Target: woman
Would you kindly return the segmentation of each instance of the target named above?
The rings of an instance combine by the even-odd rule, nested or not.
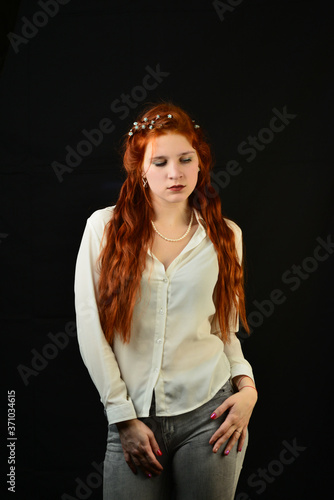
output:
[[[104,465],[104,500],[132,498],[142,500],[175,498],[179,500],[210,499],[233,500],[247,444],[247,427],[257,397],[251,365],[244,359],[237,336],[239,317],[248,332],[243,285],[242,240],[241,230],[235,223],[222,217],[219,197],[210,183],[211,153],[200,127],[180,108],[168,103],[150,107],[134,123],[124,142],[124,164],[127,176],[115,206],[96,211],[88,220],[77,259],[75,286],[78,338],[82,357],[100,394],[108,421],[108,442]]]

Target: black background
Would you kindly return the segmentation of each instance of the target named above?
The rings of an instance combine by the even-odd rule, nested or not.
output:
[[[1,205],[0,246],[2,269],[1,327],[6,375],[1,399],[6,422],[7,391],[16,391],[16,493],[8,498],[43,500],[83,498],[102,499],[100,464],[103,460],[107,427],[99,397],[82,362],[75,337],[65,332],[74,320],[73,283],[75,261],[86,218],[95,210],[115,203],[123,178],[118,145],[144,102],[166,99],[184,107],[208,133],[215,157],[216,183],[225,214],[242,226],[246,251],[247,281],[247,312],[253,323],[253,333],[248,339],[240,332],[244,352],[254,369],[260,397],[250,424],[250,442],[238,488],[236,500],[318,498],[326,483],[330,485],[331,428],[330,419],[333,299],[329,285],[333,268],[333,181],[332,168],[333,128],[332,29],[331,2],[297,1],[232,0],[223,2],[193,1],[68,0],[55,15],[43,14],[42,6],[33,0],[3,4],[1,104]],[[85,137],[82,131],[96,129],[103,118],[111,119],[114,129],[75,166],[57,176],[54,161],[66,166],[66,147],[76,149]],[[138,90],[149,68],[164,74],[154,89]],[[277,109],[290,115],[280,132],[266,132]],[[260,135],[260,147],[253,160],[242,143]],[[115,111],[114,101],[127,94],[131,97],[122,113]],[[240,172],[227,178],[226,166],[231,159],[238,162]],[[6,462],[2,470],[9,473],[7,429],[3,434]],[[63,347],[55,347],[50,336],[63,332]],[[41,25],[37,28],[24,29],[27,20]],[[328,248],[317,251],[320,241],[328,242]],[[267,302],[280,295],[282,304]],[[286,443],[295,447],[295,453],[288,452]]]

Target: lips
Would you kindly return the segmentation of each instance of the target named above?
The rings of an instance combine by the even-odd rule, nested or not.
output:
[[[181,189],[185,187],[184,185],[175,185],[168,188],[169,189]]]

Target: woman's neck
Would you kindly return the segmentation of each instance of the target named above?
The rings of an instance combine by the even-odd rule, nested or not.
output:
[[[158,201],[153,202],[154,213],[154,217],[153,221],[158,223],[166,227],[176,227],[182,225],[188,225],[191,212],[191,208],[188,204],[188,199],[183,202],[179,203],[166,203]]]

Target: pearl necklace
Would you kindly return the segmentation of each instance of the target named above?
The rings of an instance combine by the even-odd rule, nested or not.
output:
[[[186,237],[190,231],[193,221],[193,212],[192,210],[190,222],[186,231],[182,237],[174,239],[168,238],[162,235],[157,229],[153,221],[151,219],[151,221],[153,228],[158,235],[165,240],[171,242],[176,242],[180,241]]]

